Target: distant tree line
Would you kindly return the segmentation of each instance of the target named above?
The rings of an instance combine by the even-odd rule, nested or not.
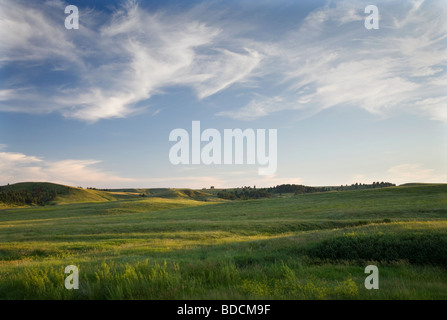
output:
[[[275,187],[271,187],[266,189],[268,192],[277,194],[288,193],[301,194],[305,193],[322,192],[331,191],[329,187],[313,187],[302,185],[288,184],[284,184],[282,185],[278,185]]]
[[[354,184],[336,187],[332,186],[320,187],[312,187],[308,186],[291,184],[287,184],[279,185],[275,187],[267,188],[267,191],[273,193],[292,193],[296,194],[311,193],[319,192],[338,191],[352,190],[380,188],[396,186],[395,184],[387,182],[373,182],[372,184],[368,184],[356,183]]]
[[[88,187],[85,189],[92,190],[105,191],[109,192],[113,190],[111,189],[100,189],[93,187]]]
[[[227,190],[218,192],[217,195],[220,198],[231,200],[241,199],[242,200],[265,198],[273,197],[276,194],[282,195],[284,193],[294,193],[295,195],[309,193],[350,190],[369,189],[389,187],[397,185],[387,182],[374,182],[371,184],[356,183],[349,186],[348,185],[337,187],[332,186],[322,187],[312,187],[303,185],[287,184],[278,185],[274,187],[256,189],[256,187],[252,188],[250,186],[246,187],[238,188],[234,190]]]
[[[245,187],[239,188],[235,190],[227,190],[220,192],[217,193],[217,196],[220,198],[232,200],[240,199],[243,200],[254,199],[265,198],[269,198],[273,195],[264,188],[262,189],[251,188],[249,185],[248,187]]]
[[[349,185],[347,185],[334,188],[335,187],[330,187],[334,190],[340,190],[338,191],[347,190],[352,190],[367,189],[371,189],[389,187],[395,186],[397,185],[389,182],[374,182],[371,184],[367,184],[357,183]]]

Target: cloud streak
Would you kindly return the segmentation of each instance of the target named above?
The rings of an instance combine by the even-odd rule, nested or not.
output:
[[[2,0],[0,14],[0,67],[21,66],[17,76],[7,78],[0,90],[0,111],[36,113],[43,112],[59,112],[67,117],[92,122],[102,119],[126,117],[139,111],[139,103],[174,86],[188,87],[195,92],[197,99],[205,99],[219,92],[226,91],[230,96],[233,85],[246,85],[247,93],[253,96],[251,101],[223,107],[216,115],[243,120],[252,120],[286,110],[313,110],[313,113],[332,107],[343,105],[355,106],[377,115],[390,115],[403,112],[419,114],[447,123],[446,105],[447,65],[447,24],[444,18],[447,14],[447,8],[441,1],[377,2],[381,17],[379,30],[366,30],[363,25],[365,4],[361,1],[338,1],[309,12],[296,30],[290,29],[272,40],[263,40],[262,34],[269,28],[260,19],[249,31],[245,23],[226,14],[219,14],[219,9],[202,5],[182,13],[150,12],[133,1],[126,1],[110,15],[83,7],[80,30],[68,30],[64,28],[62,11],[66,3],[56,0],[37,5],[20,1]],[[27,80],[29,72],[48,72],[48,68],[64,79],[62,83],[43,83]]]
[[[240,108],[218,113],[218,115],[231,117],[242,120],[250,120],[285,110],[294,110],[313,109],[317,111],[340,105],[359,107],[371,113],[384,116],[405,112],[425,115],[432,119],[447,122],[445,103],[447,96],[446,88],[447,58],[447,24],[443,18],[447,12],[447,7],[438,1],[427,3],[423,1],[416,1],[404,4],[395,2],[381,2],[377,4],[381,10],[380,30],[367,30],[362,26],[366,15],[362,12],[365,2],[351,1],[341,1],[332,6],[326,6],[313,12],[306,17],[298,30],[287,34],[276,43],[257,43],[254,48],[267,56],[263,74],[264,78],[282,79],[277,86],[274,96],[256,97],[250,102]]]
[[[57,17],[56,11],[63,7],[63,2],[47,3],[42,7],[29,7],[13,1],[3,0],[0,21],[2,44],[0,52],[4,58],[0,62],[4,64],[23,63],[29,67],[34,64],[45,64],[56,58],[57,66],[53,68],[54,72],[65,71],[67,75],[74,78],[70,84],[43,91],[49,91],[49,95],[38,95],[39,86],[35,84],[27,90],[17,89],[18,85],[0,90],[0,110],[6,111],[37,112],[47,112],[58,111],[66,116],[92,122],[102,119],[121,117],[126,117],[139,109],[135,105],[170,86],[187,86],[195,91],[199,99],[203,99],[229,87],[234,83],[242,82],[261,61],[261,55],[253,49],[245,48],[240,52],[233,51],[220,45],[220,36],[222,31],[218,27],[210,26],[190,16],[171,16],[160,13],[150,13],[132,1],[125,2],[112,16],[96,29],[90,29],[88,24],[81,27],[82,33],[77,34],[78,30],[65,30]],[[17,29],[20,36],[11,37],[12,29]]]

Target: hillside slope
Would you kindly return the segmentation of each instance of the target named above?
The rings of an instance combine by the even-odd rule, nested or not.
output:
[[[100,202],[116,200],[120,197],[114,197],[113,193],[79,188],[46,182],[23,182],[0,187],[0,208],[16,207],[19,206],[35,205],[79,203],[90,202]]]
[[[143,195],[146,197],[152,197],[170,199],[183,199],[204,200],[209,201],[213,199],[217,199],[216,195],[207,191],[197,190],[185,188],[135,188],[129,189],[113,189],[109,190],[114,194],[122,193],[127,194]]]
[[[227,201],[215,203],[183,198],[178,189],[153,191],[152,195],[129,200],[8,209],[0,212],[0,299],[140,299],[213,299],[289,300],[312,299],[413,299],[422,300],[447,299],[447,184],[302,194],[273,198]],[[81,290],[66,290],[63,285],[63,269],[70,264],[82,267]],[[366,265],[376,265],[380,270],[380,290],[365,289]],[[172,199],[155,197],[163,192]]]
[[[0,187],[0,209],[15,207],[34,205],[55,205],[76,203],[99,202],[122,200],[133,200],[140,199],[142,196],[154,198],[177,199],[189,199],[203,201],[210,201],[217,200],[216,196],[212,194],[192,189],[177,189],[159,188],[145,189],[141,188],[129,189],[111,189],[106,191],[94,189],[86,189],[46,182],[23,182]]]

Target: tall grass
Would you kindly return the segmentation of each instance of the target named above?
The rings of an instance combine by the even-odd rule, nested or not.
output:
[[[309,255],[323,259],[342,260],[372,260],[380,262],[386,262],[404,260],[414,264],[425,264],[442,266],[447,268],[447,229],[436,232],[432,230],[427,230],[416,232],[385,233],[381,232],[372,234],[360,234],[353,232],[317,243],[311,246],[308,250]]]

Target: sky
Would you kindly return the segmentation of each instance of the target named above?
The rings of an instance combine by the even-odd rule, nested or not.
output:
[[[236,187],[250,185],[266,187],[287,183],[321,186],[386,181],[398,184],[413,182],[447,183],[447,3],[443,1],[289,1],[285,0],[165,1],[53,1],[0,0],[0,185],[26,181],[46,181],[76,186],[101,188],[160,187]],[[192,121],[200,121],[201,129],[215,129],[223,135],[224,129],[277,129],[277,170],[270,175],[258,175],[259,164],[172,164],[168,152],[177,143],[168,139],[173,129],[180,128],[192,133]],[[79,13],[79,29],[67,29],[64,24],[70,13],[63,10],[69,5],[76,5]],[[364,20],[371,14],[364,9],[369,5],[375,5],[379,11],[378,29],[366,29]]]

